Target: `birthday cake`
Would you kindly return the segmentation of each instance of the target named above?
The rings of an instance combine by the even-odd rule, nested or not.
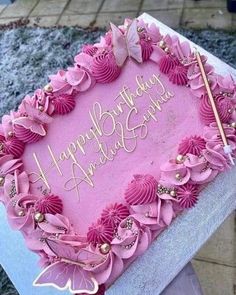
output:
[[[216,73],[205,57],[195,53],[188,42],[180,42],[177,36],[162,35],[155,24],[148,25],[142,20],[126,20],[122,26],[111,25],[111,29],[95,44],[86,44],[76,56],[74,65],[49,77],[49,84],[24,98],[18,109],[3,117],[0,132],[0,200],[5,205],[9,223],[13,229],[21,231],[28,248],[39,255],[39,264],[43,269],[33,283],[35,287],[52,286],[60,290],[67,290],[72,294],[103,294],[136,258],[144,253],[161,232],[165,230],[178,215],[196,205],[200,191],[220,173],[229,168],[236,152],[236,85],[231,75],[224,77]]]

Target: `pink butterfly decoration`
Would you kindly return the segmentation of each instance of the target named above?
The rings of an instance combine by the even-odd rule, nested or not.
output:
[[[139,35],[137,29],[137,22],[135,19],[130,25],[127,30],[126,34],[124,35],[120,29],[113,24],[111,23],[112,36],[113,50],[114,55],[118,66],[122,66],[124,63],[127,57],[131,57],[141,64],[142,60],[142,50],[141,48]]]
[[[46,240],[46,242],[54,254],[58,257],[60,257],[60,260],[46,267],[36,279],[33,284],[35,286],[53,286],[60,290],[64,290],[68,289],[72,294],[81,294],[85,293],[90,294],[96,294],[99,288],[98,284],[91,272],[86,270],[86,266],[90,266],[92,264],[96,265],[103,262],[103,256],[92,252],[88,250],[83,248],[77,251],[71,246],[51,240]]]
[[[42,112],[33,107],[29,104],[27,102],[23,101],[22,103],[26,113],[29,116],[25,117],[20,117],[13,120],[13,124],[16,124],[22,126],[26,129],[30,130],[34,133],[44,136],[46,135],[46,131],[44,127],[44,124],[48,124],[52,122],[52,117],[51,117],[44,112]]]

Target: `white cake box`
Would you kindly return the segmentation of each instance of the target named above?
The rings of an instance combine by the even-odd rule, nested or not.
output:
[[[134,262],[126,271],[109,289],[106,293],[108,295],[118,295],[122,294],[137,295],[141,295],[160,294],[163,290],[172,280],[195,254],[218,227],[236,207],[236,167],[222,174],[201,193],[201,197],[197,206],[179,217],[153,242],[148,251]],[[0,205],[0,214],[1,218],[0,233],[1,237],[0,248],[0,261],[18,291],[20,295],[55,295],[60,293],[51,287],[39,288],[32,287],[32,283],[41,270],[37,267],[38,256],[28,250],[20,233],[11,230],[6,219],[5,208]],[[201,53],[208,56],[209,63],[214,65],[216,71],[222,74],[226,74],[230,73],[236,77],[236,71],[232,68],[195,44],[190,42]],[[161,33],[177,34],[171,29],[147,14],[139,16],[149,23],[155,23],[160,27]],[[178,34],[181,40],[187,39]],[[69,294],[65,291],[60,294]]]

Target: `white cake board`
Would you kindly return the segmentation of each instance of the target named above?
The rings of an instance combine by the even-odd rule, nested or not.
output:
[[[222,174],[201,193],[200,201],[196,207],[177,218],[166,231],[161,234],[146,253],[135,261],[129,268],[114,284],[106,293],[106,295],[159,295],[164,289],[190,260],[206,241],[229,215],[236,207],[236,166],[232,170]],[[18,291],[20,295],[58,295],[69,294],[49,287],[38,288],[32,287],[32,283],[41,270],[37,267],[38,256],[28,250],[20,233],[12,231],[7,223],[5,209],[0,205],[0,216],[1,220],[0,227],[0,262],[8,274]],[[208,56],[209,63],[213,64],[217,73],[226,74],[230,73],[236,77],[236,71],[232,68],[192,42],[189,42],[203,54]],[[177,34],[181,40],[188,40],[174,31],[148,14],[144,13],[139,17],[150,23],[156,23],[160,28],[162,33]]]

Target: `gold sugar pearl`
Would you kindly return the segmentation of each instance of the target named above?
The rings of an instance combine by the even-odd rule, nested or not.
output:
[[[18,213],[18,216],[21,217],[25,216],[25,214],[24,210],[20,210]]]
[[[176,197],[176,191],[175,190],[171,190],[170,193],[170,194],[172,197]]]
[[[100,248],[100,252],[103,254],[108,254],[111,248],[110,244],[106,243],[105,243],[101,245]]]
[[[13,131],[9,131],[8,134],[9,137],[12,137],[13,135]]]
[[[44,108],[41,104],[38,108],[41,112],[45,109]]]
[[[175,178],[180,181],[181,179],[182,178],[180,173],[176,173]]]
[[[236,129],[236,122],[232,122],[230,125],[230,127],[232,127]]]
[[[44,214],[43,214],[39,212],[35,213],[34,217],[35,221],[39,223],[43,222],[45,218]]]
[[[53,90],[53,88],[51,84],[48,84],[44,86],[44,91],[48,92],[52,92]]]
[[[166,47],[166,44],[164,40],[161,40],[159,43],[159,47],[163,49]]]
[[[5,178],[2,176],[0,176],[0,186],[3,186],[5,181]]]
[[[167,47],[165,47],[164,50],[167,54],[168,53],[170,52],[170,49]]]
[[[178,155],[177,155],[176,159],[176,163],[179,164],[183,163],[184,161],[184,156],[180,154]]]

